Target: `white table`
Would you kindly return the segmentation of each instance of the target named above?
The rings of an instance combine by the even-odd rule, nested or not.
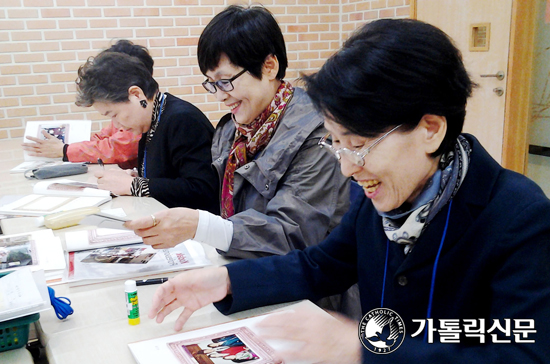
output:
[[[126,314],[124,292],[124,280],[72,287],[65,283],[53,286],[57,297],[68,297],[71,301],[74,314],[62,321],[58,319],[53,310],[42,312],[37,328],[41,342],[45,346],[48,359],[51,364],[69,364],[104,363],[131,364],[135,362],[128,348],[128,343],[174,334],[173,327],[178,314],[172,313],[161,325],[147,318],[154,292],[159,287],[155,285],[138,287],[138,294],[141,323],[135,326],[129,325]],[[21,140],[0,141],[0,157],[4,161],[0,166],[0,195],[24,195],[32,193],[32,186],[36,181],[28,180],[21,174],[10,174],[9,170],[23,161],[23,154],[20,146]],[[184,326],[184,331],[205,327],[268,312],[288,305],[284,304],[260,308],[226,316],[218,312],[212,304],[196,312]],[[143,198],[127,196],[120,196],[101,206],[100,209],[122,208],[131,219],[148,215],[167,208],[152,198]],[[19,218],[0,221],[5,234],[14,234],[35,229],[34,224],[35,218]],[[207,255],[214,265],[223,265],[230,261],[217,254],[214,248],[204,245]],[[100,166],[90,165],[88,174],[63,177],[86,182],[97,182],[92,172]],[[64,245],[64,232],[86,228],[81,225],[53,231],[61,238]],[[168,273],[157,276],[170,277],[178,273]],[[14,353],[9,357],[26,354],[22,352]],[[15,363],[25,363],[25,358],[19,360]]]
[[[13,364],[33,364],[34,362],[31,354],[24,346],[23,348],[15,349],[3,352],[0,353],[0,363]]]

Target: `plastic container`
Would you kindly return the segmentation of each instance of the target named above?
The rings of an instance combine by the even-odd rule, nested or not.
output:
[[[2,352],[23,347],[28,343],[29,326],[40,318],[39,312],[31,315],[25,316],[11,320],[0,322],[0,352]]]

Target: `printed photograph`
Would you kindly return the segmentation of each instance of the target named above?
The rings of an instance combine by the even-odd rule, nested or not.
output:
[[[31,235],[23,235],[21,236],[4,238],[0,238],[0,269],[5,269],[38,264],[35,253],[34,242],[31,238]]]
[[[146,264],[154,257],[156,253],[149,250],[148,254],[143,252],[149,249],[148,248],[142,247],[143,248],[122,247],[111,247],[109,248],[97,249],[93,251],[80,262],[85,263],[99,263],[122,264]]]
[[[85,188],[89,188],[98,189],[97,184],[94,184],[82,182],[72,182],[68,183],[53,183],[49,185],[48,185],[47,189],[49,190],[62,191],[71,191],[80,192],[84,190]]]
[[[56,126],[50,124],[48,125],[40,125],[38,129],[38,135],[37,137],[41,139],[45,139],[44,135],[42,134],[42,130],[44,130],[50,135],[55,137],[60,140],[65,144],[67,139],[68,141],[69,128],[69,124],[63,124]]]
[[[274,350],[267,344],[246,327],[241,327],[235,329],[206,336],[180,341],[169,343],[167,344],[181,364],[208,364],[239,363],[262,364],[279,364],[283,362],[274,358]]]

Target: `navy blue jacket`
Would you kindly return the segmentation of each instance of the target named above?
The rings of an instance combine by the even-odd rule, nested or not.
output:
[[[489,334],[484,344],[462,337],[459,344],[441,343],[438,333],[434,332],[434,343],[424,343],[422,334],[414,338],[410,336],[420,327],[412,319],[426,319],[434,262],[444,232],[449,204],[443,208],[426,229],[411,253],[405,257],[402,246],[389,243],[388,265],[383,306],[397,312],[405,322],[407,335],[401,347],[386,356],[363,351],[363,363],[550,363],[550,201],[536,184],[524,176],[503,168],[490,156],[473,136],[465,135],[473,147],[469,171],[462,185],[452,202],[447,231],[436,271],[431,316],[439,328],[439,319],[485,319],[487,330],[496,318],[503,326],[506,318],[512,319],[534,319],[536,332],[526,337],[536,343],[518,345],[513,334],[498,338],[512,340],[511,344],[494,344]],[[307,298],[311,299],[342,292],[355,282],[359,283],[363,313],[381,307],[387,239],[382,227],[382,223],[370,200],[363,196],[356,200],[340,224],[321,244],[283,256],[241,261],[228,265],[233,294],[215,305],[224,313],[275,303]]]

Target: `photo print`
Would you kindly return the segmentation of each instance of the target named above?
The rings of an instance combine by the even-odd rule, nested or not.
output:
[[[239,363],[262,364],[279,364],[283,362],[274,358],[274,349],[262,340],[247,327],[242,327],[201,337],[169,343],[167,345],[182,364],[222,364]]]
[[[155,256],[156,252],[143,253],[148,248],[142,247],[140,248],[120,246],[122,247],[113,247],[93,250],[88,256],[81,260],[82,263],[98,263],[121,264],[146,264]]]

